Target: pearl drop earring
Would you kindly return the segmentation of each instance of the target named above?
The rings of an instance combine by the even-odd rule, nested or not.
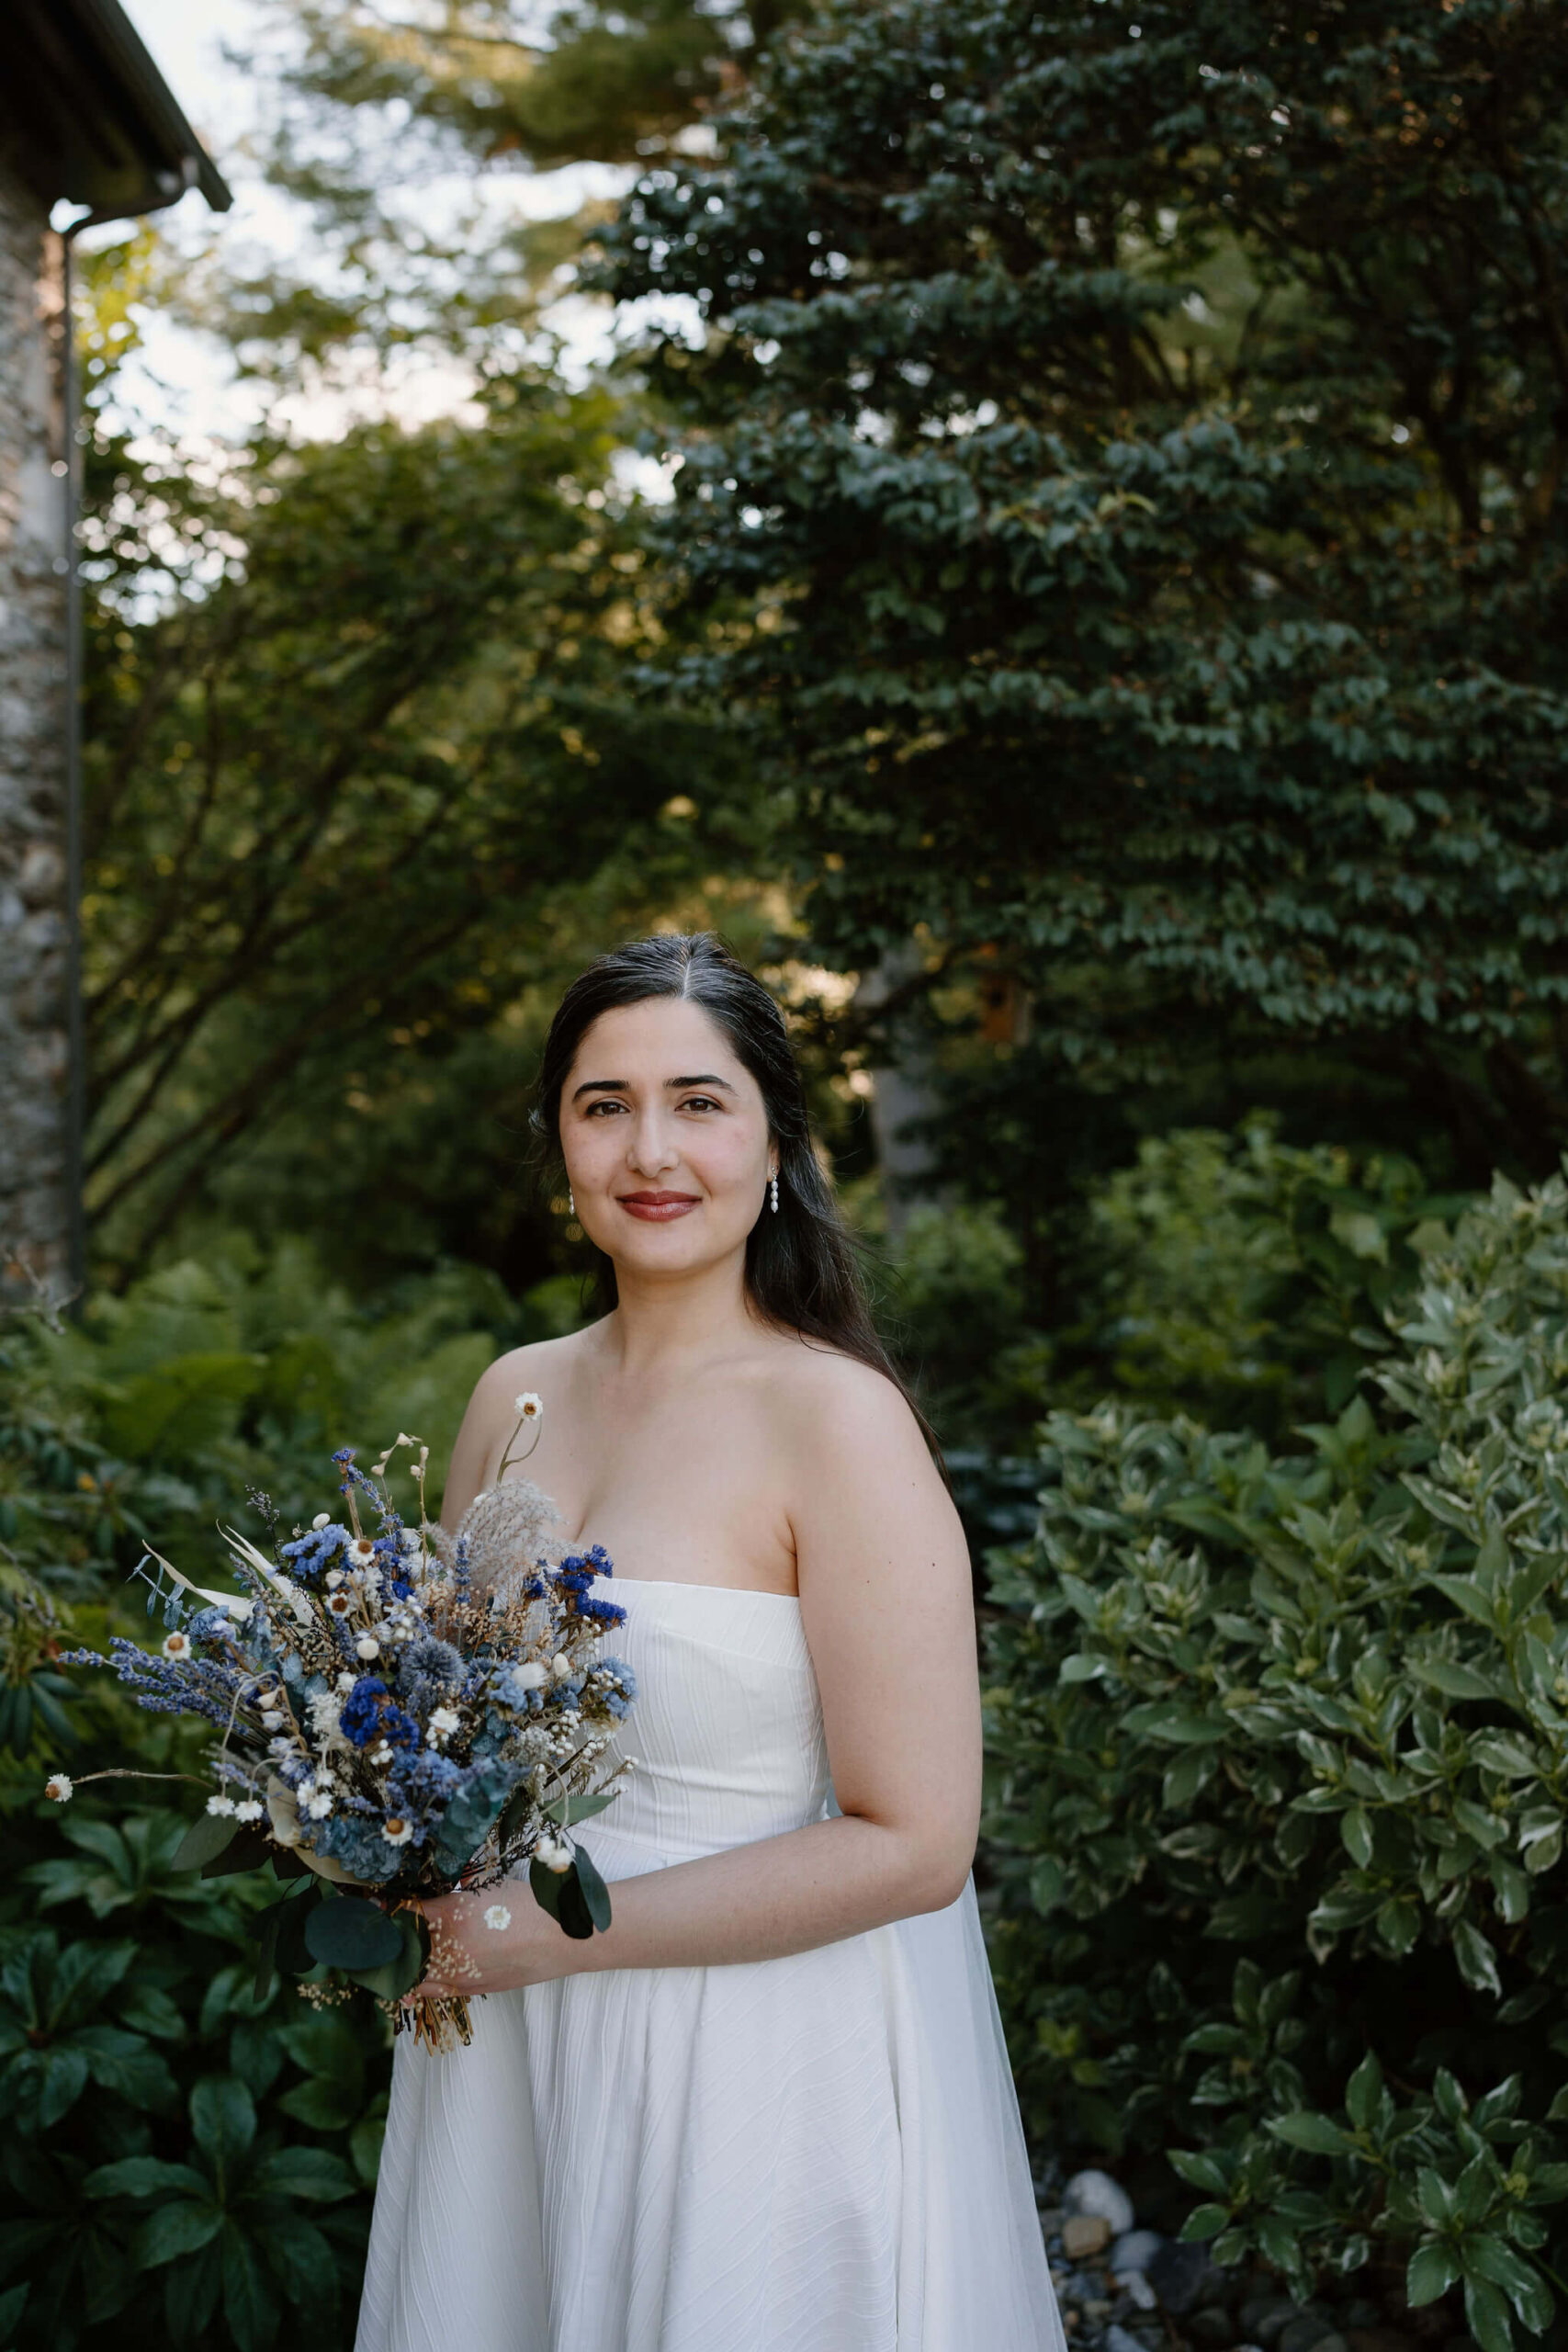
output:
[[[777,1214],[779,1209],[779,1187],[778,1177],[776,1173],[770,1180],[770,1193],[772,1213]]]
[[[575,1220],[576,1215],[574,1196],[571,1188],[569,1183],[569,1214]]]

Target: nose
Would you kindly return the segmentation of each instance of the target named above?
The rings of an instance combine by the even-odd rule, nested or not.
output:
[[[662,1105],[651,1105],[636,1114],[628,1141],[627,1166],[634,1174],[649,1178],[662,1175],[680,1163],[681,1154],[674,1128]]]

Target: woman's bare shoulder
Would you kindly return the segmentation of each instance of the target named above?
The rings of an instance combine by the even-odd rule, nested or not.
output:
[[[468,1419],[487,1440],[492,1437],[499,1442],[502,1423],[509,1427],[516,1416],[517,1401],[524,1394],[536,1394],[542,1400],[547,1417],[562,1394],[582,1355],[593,1326],[585,1330],[524,1344],[505,1351],[490,1364],[475,1385],[468,1408]]]
[[[878,1368],[837,1348],[789,1334],[779,1334],[772,1356],[773,1395],[785,1424],[818,1460],[825,1450],[860,1452],[869,1447],[897,1454],[911,1451],[929,1462],[928,1449],[913,1409],[897,1382]]]

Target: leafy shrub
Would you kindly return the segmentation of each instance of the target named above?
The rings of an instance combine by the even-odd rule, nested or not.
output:
[[[1160,2146],[1204,2200],[1187,2226],[1227,2263],[1258,2252],[1305,2292],[1316,2272],[1401,2258],[1413,2304],[1462,2286],[1467,2322],[1485,2352],[1509,2352],[1515,2325],[1542,2326],[1568,2239],[1550,2210],[1568,2194],[1568,1868],[1563,1854],[1568,1738],[1568,1187],[1558,1179],[1526,1198],[1501,1180],[1449,1235],[1426,1230],[1418,1288],[1373,1361],[1372,1395],[1302,1430],[1303,1453],[1114,1404],[1045,1424],[1038,1536],[993,1562],[990,1850],[1000,1889],[993,1950],[1027,2113],[1041,2135]]]
[[[137,1710],[110,1684],[84,1695],[51,1662],[67,1639],[140,1628],[127,1578],[148,1535],[198,1574],[212,1555],[211,1518],[263,1476],[294,1516],[319,1508],[324,1453],[339,1442],[378,1444],[400,1427],[417,1429],[441,1461],[474,1375],[496,1351],[487,1321],[509,1335],[562,1325],[570,1305],[554,1291],[518,1314],[485,1276],[459,1268],[410,1284],[392,1301],[356,1301],[297,1244],[264,1257],[240,1240],[151,1274],[120,1298],[91,1301],[81,1325],[63,1329],[46,1316],[0,1318],[0,1742],[6,1869],[0,1886],[0,2342],[38,2352],[146,2340],[269,2352],[291,2309],[309,2308],[312,2352],[349,2341],[386,2106],[389,2052],[384,2021],[367,2005],[317,2010],[269,1974],[259,1988],[251,1925],[265,1890],[249,1879],[208,1880],[170,1867],[186,1822],[174,1810],[113,1802],[114,1781],[82,1792],[63,1815],[39,1799],[45,1770],[85,1736],[96,1766],[174,1771],[191,1762],[201,1735]]]
[[[1433,1195],[1416,1164],[1398,1154],[1327,1145],[1302,1148],[1280,1143],[1270,1117],[1257,1114],[1232,1134],[1199,1127],[1144,1141],[1134,1163],[1098,1183],[1088,1204],[1089,1241],[1101,1261],[1105,1315],[1089,1340],[1095,1370],[1118,1390],[1143,1396],[1153,1410],[1194,1409],[1206,1419],[1277,1434],[1305,1411],[1341,1410],[1368,1371],[1365,1341],[1394,1300],[1415,1288],[1420,1246],[1468,1197]]]

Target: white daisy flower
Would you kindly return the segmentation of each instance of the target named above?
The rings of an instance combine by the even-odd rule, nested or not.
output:
[[[382,1834],[387,1842],[396,1847],[406,1845],[412,1838],[412,1824],[405,1818],[393,1816],[389,1818],[382,1824]]]
[[[543,1411],[543,1399],[536,1392],[523,1392],[514,1398],[514,1409],[523,1420],[533,1422],[541,1419]]]
[[[460,1728],[461,1718],[457,1712],[448,1707],[437,1707],[430,1715],[427,1729],[427,1745],[437,1747]]]
[[[330,1593],[327,1603],[329,1611],[338,1618],[344,1618],[352,1611],[355,1604],[353,1594],[342,1588]]]
[[[493,1904],[486,1908],[483,1914],[483,1921],[488,1929],[499,1931],[506,1929],[511,1924],[511,1911],[502,1904]]]
[[[192,1645],[187,1634],[175,1630],[168,1634],[162,1645],[163,1654],[171,1660],[180,1660],[187,1658],[192,1655]]]
[[[63,1804],[72,1799],[74,1785],[71,1776],[63,1772],[55,1772],[46,1781],[44,1794],[49,1800]]]
[[[254,1799],[248,1799],[235,1804],[234,1812],[236,1819],[247,1823],[258,1821],[264,1817],[265,1809],[262,1803]]]
[[[376,1549],[374,1539],[362,1535],[348,1544],[344,1555],[351,1567],[363,1568],[375,1566]]]

